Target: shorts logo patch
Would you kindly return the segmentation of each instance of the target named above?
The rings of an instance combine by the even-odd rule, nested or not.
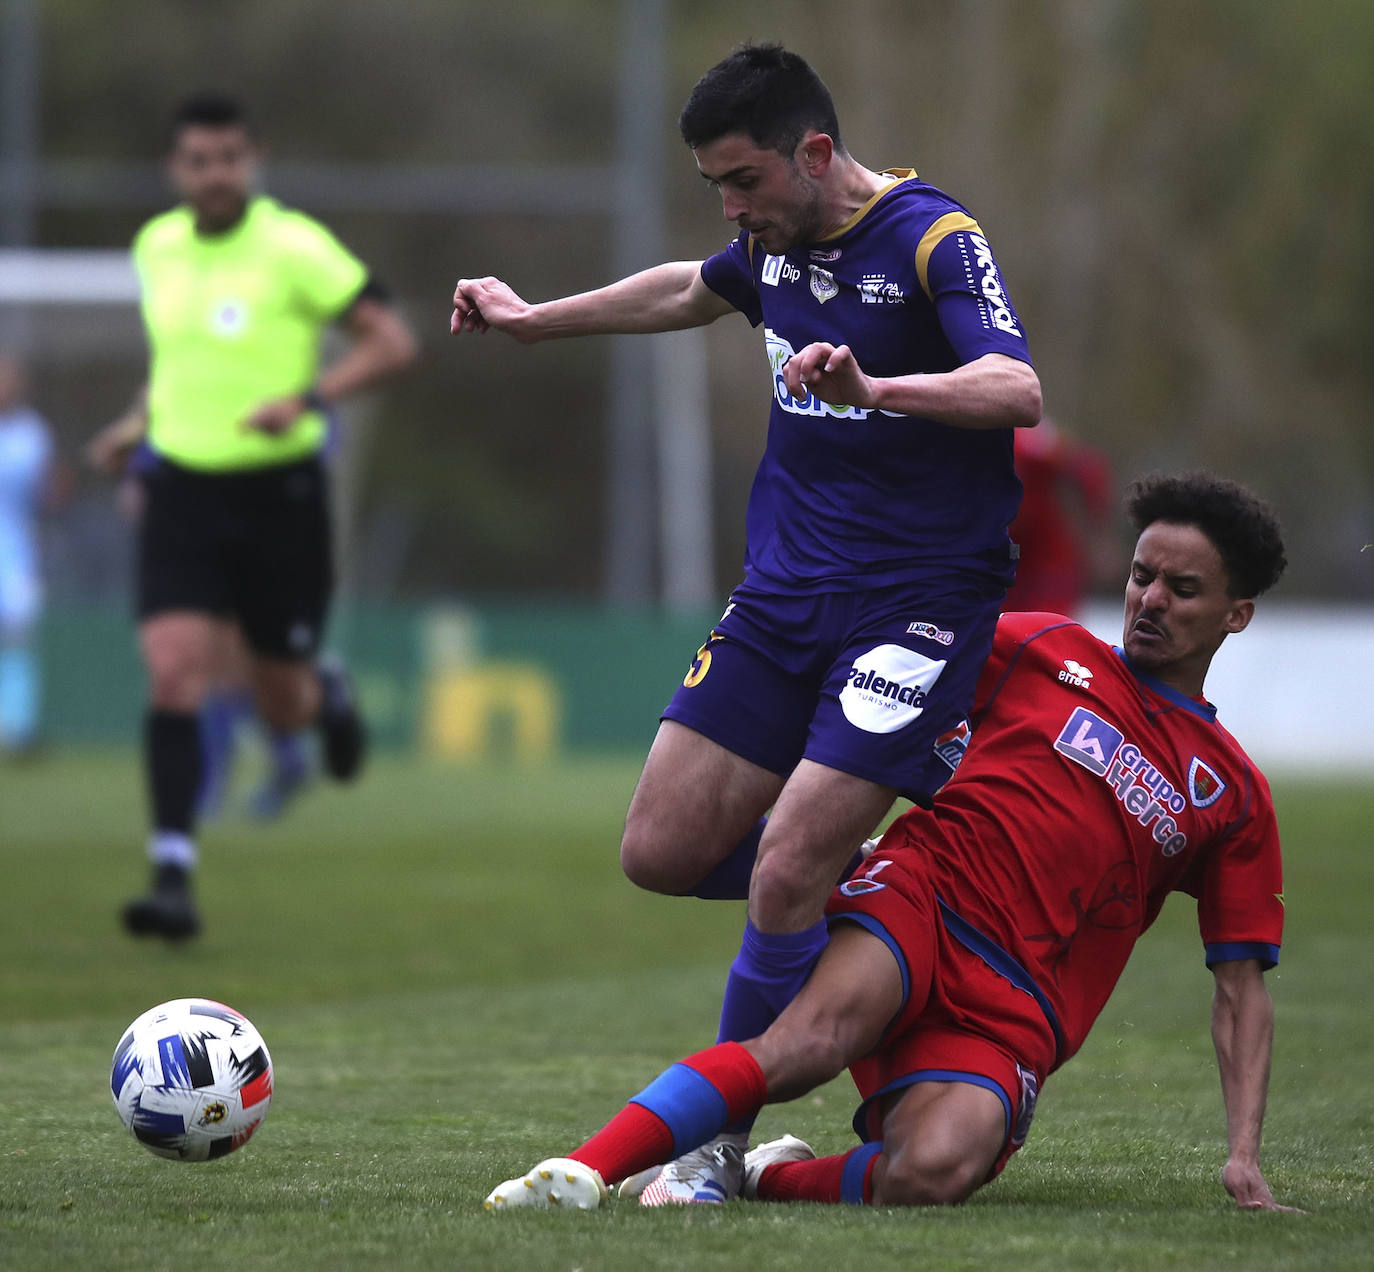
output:
[[[895,732],[914,722],[923,712],[927,697],[947,664],[894,644],[883,644],[857,658],[847,674],[846,683],[838,698],[846,719],[856,727],[871,733],[883,734]]]
[[[1192,758],[1188,774],[1188,792],[1190,800],[1195,808],[1204,809],[1215,803],[1227,789],[1227,785],[1211,767],[1195,755]]]
[[[1037,1104],[1039,1091],[1039,1083],[1035,1073],[1018,1063],[1017,1068],[1020,1085],[1020,1089],[1017,1114],[1010,1138],[1011,1145],[1019,1148],[1025,1141],[1029,1133]]]
[[[309,623],[297,622],[291,626],[287,634],[287,645],[292,651],[305,652],[310,648],[314,638],[314,629]]]
[[[1124,734],[1086,708],[1078,707],[1072,714],[1053,745],[1055,750],[1098,776],[1105,776],[1109,765],[1124,741]]]
[[[917,635],[934,641],[944,646],[951,646],[956,636],[953,631],[942,629],[931,623],[919,621],[909,623],[906,630],[908,635]]]
[[[883,890],[888,886],[884,883],[872,879],[862,878],[855,878],[847,880],[839,886],[840,894],[848,898],[852,898],[870,894]]]
[[[963,720],[951,730],[937,737],[933,749],[936,755],[953,771],[957,769],[967,750],[971,736],[971,730],[967,720]]]

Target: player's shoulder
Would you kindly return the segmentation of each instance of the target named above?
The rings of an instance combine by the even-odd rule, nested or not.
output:
[[[152,217],[137,231],[133,240],[133,250],[136,255],[151,250],[165,249],[186,242],[194,232],[194,222],[190,209],[184,205],[178,205]]]
[[[281,202],[271,196],[261,195],[256,198],[251,209],[252,224],[257,231],[284,245],[307,247],[320,242],[336,242],[336,236],[322,221],[302,209]]]
[[[1056,643],[1088,641],[1096,645],[1106,646],[1074,620],[1062,614],[1039,611],[1011,611],[998,616],[995,639],[1001,644],[1022,644],[1034,641],[1052,641]]]
[[[925,181],[912,169],[894,168],[884,170],[883,176],[895,179],[895,183],[886,190],[879,199],[878,204],[890,217],[920,228],[921,232],[948,218],[977,227],[976,221],[968,208],[943,190]]]

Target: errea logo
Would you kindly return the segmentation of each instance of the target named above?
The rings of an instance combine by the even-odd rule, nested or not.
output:
[[[1082,688],[1090,688],[1093,672],[1085,666],[1072,659],[1064,659],[1064,670],[1058,672],[1058,681]]]

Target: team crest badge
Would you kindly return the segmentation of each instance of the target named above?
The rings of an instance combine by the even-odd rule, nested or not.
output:
[[[1198,757],[1194,756],[1191,761],[1188,776],[1188,795],[1193,806],[1200,809],[1209,807],[1218,800],[1227,788],[1226,784],[1213,769]]]
[[[811,263],[810,268],[810,291],[822,305],[839,294],[839,288],[832,273]]]

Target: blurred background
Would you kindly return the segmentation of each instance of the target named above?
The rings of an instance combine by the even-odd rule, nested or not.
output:
[[[1252,633],[1222,653],[1210,694],[1260,762],[1369,772],[1374,756],[1374,446],[1374,9],[1362,0],[1298,7],[1233,0],[1048,0],[1035,4],[892,0],[778,4],[741,0],[401,0],[386,6],[355,0],[0,0],[0,344],[28,363],[32,402],[54,429],[63,487],[45,517],[44,738],[48,745],[133,740],[143,691],[129,616],[131,541],[109,481],[81,468],[84,440],[124,408],[145,375],[145,352],[125,250],[138,225],[170,203],[159,168],[168,111],[184,93],[213,86],[244,97],[268,146],[267,189],[325,221],[390,286],[424,343],[417,370],[346,411],[337,485],[342,585],[333,638],[354,659],[380,741],[463,759],[645,746],[660,709],[742,570],[744,501],[764,437],[770,390],[759,336],[739,317],[692,335],[515,346],[499,336],[450,338],[449,299],[457,276],[497,273],[531,300],[582,290],[663,259],[701,259],[733,237],[676,131],[677,112],[699,73],[743,39],[780,39],[810,59],[834,91],[846,145],[868,167],[910,166],[969,206],[990,237],[1026,326],[1050,413],[1063,431],[1096,447],[1119,486],[1149,470],[1204,465],[1254,486],[1277,506],[1290,543],[1290,571]],[[1101,593],[1083,611],[1100,635],[1120,635],[1117,590],[1129,539],[1109,529],[1093,547]]]

